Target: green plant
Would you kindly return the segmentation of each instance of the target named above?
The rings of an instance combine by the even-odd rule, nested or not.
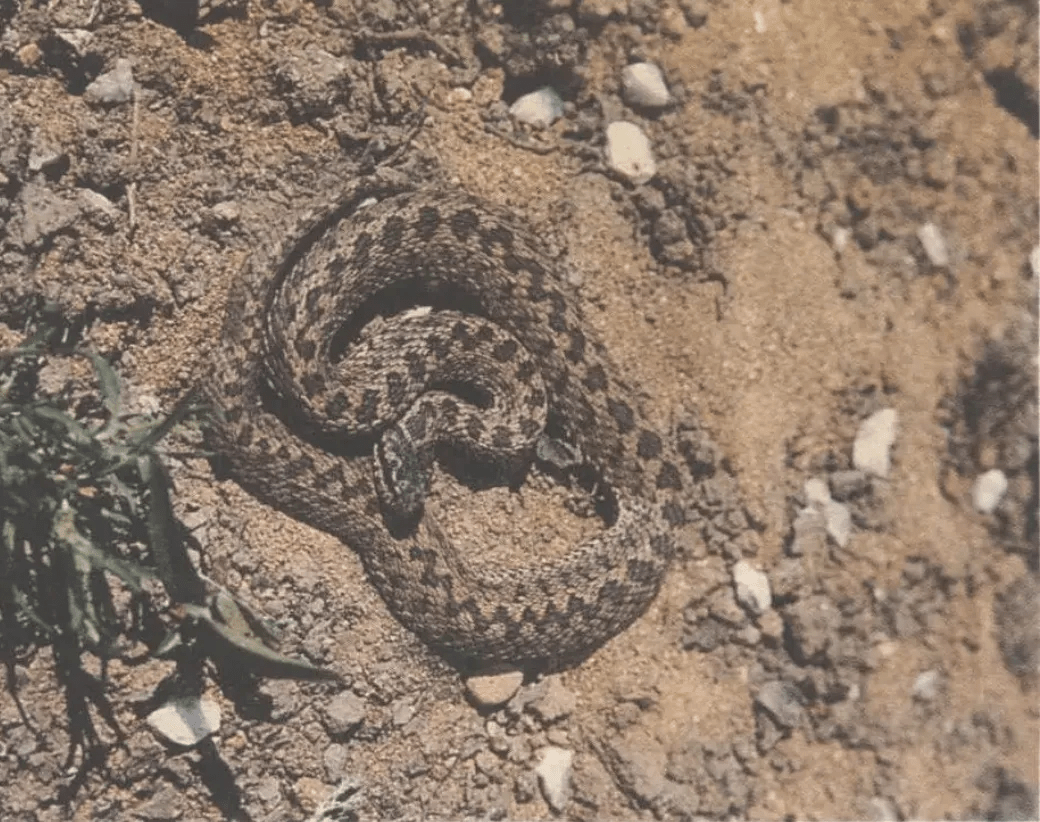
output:
[[[81,749],[86,763],[100,747],[90,708],[97,710],[118,736],[119,732],[104,694],[104,661],[117,657],[132,662],[128,650],[139,641],[154,655],[174,655],[179,662],[209,658],[219,665],[232,658],[256,675],[302,678],[331,678],[333,673],[277,653],[265,622],[244,605],[202,578],[193,567],[185,546],[186,530],[174,517],[170,494],[171,483],[156,447],[179,422],[202,411],[189,395],[166,417],[123,413],[120,380],[110,364],[98,354],[80,346],[64,352],[70,359],[90,362],[97,389],[93,393],[68,386],[51,394],[40,390],[41,370],[53,351],[54,332],[42,332],[12,351],[0,352],[0,650],[7,666],[9,690],[14,693],[14,667],[20,656],[43,645],[52,647],[57,677],[65,693],[70,735],[70,762]],[[91,674],[82,666],[84,653],[102,659],[102,677]]]

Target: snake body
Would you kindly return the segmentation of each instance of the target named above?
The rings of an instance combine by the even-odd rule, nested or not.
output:
[[[370,178],[357,182],[330,205],[300,218],[284,240],[261,244],[231,288],[223,332],[202,391],[219,410],[206,435],[238,483],[261,500],[342,540],[359,554],[368,576],[396,617],[425,641],[449,652],[482,661],[515,663],[581,657],[628,626],[653,600],[674,551],[674,530],[683,523],[682,481],[670,443],[644,419],[601,344],[590,335],[575,304],[565,297],[561,266],[516,218],[467,194]],[[387,522],[420,514],[433,445],[462,449],[492,461],[523,462],[549,429],[583,467],[591,468],[608,504],[606,528],[560,557],[537,559],[519,568],[461,553],[432,527],[395,530]],[[456,390],[460,383],[476,386],[476,396]]]

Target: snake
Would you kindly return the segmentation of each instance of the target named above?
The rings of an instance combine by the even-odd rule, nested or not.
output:
[[[294,217],[285,234],[269,232],[258,242],[230,286],[222,331],[200,390],[214,410],[205,437],[232,479],[260,501],[339,539],[358,554],[368,579],[399,622],[431,646],[448,654],[477,662],[518,664],[581,658],[630,626],[655,598],[676,549],[676,531],[685,521],[682,474],[673,444],[649,421],[599,339],[591,332],[572,294],[567,260],[551,254],[522,217],[457,188],[415,185],[388,175],[371,175],[350,182],[322,203]],[[563,482],[584,482],[593,491],[603,527],[556,556],[530,556],[522,565],[461,552],[423,509],[433,466],[452,455],[503,477],[536,463]]]

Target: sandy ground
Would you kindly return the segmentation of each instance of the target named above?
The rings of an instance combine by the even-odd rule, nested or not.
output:
[[[179,514],[196,530],[208,574],[268,612],[286,632],[286,649],[341,672],[340,685],[266,681],[248,695],[205,684],[224,711],[220,732],[198,750],[169,750],[141,720],[170,663],[108,666],[112,701],[126,740],[76,786],[65,766],[65,722],[45,651],[19,660],[17,686],[39,735],[24,725],[7,693],[0,695],[0,803],[3,819],[302,820],[346,777],[357,785],[356,818],[782,819],[1035,818],[1038,765],[1036,488],[1037,8],[1032,3],[947,1],[854,3],[597,0],[540,3],[258,0],[199,19],[173,2],[0,2],[0,314],[12,342],[47,297],[87,323],[87,339],[113,359],[137,395],[170,407],[200,374],[220,326],[227,287],[255,240],[283,228],[288,215],[390,155],[516,211],[568,251],[589,320],[665,426],[697,418],[686,454],[705,516],[689,526],[684,552],[647,615],[580,666],[524,685],[505,707],[474,707],[461,677],[390,618],[352,552],[333,539],[266,508],[200,461],[174,463]],[[591,527],[562,508],[548,483],[474,491],[438,474],[430,510],[470,549],[520,553]],[[625,118],[647,133],[659,166],[652,181],[636,187],[603,163],[605,125]],[[863,420],[885,407],[899,412],[890,474],[884,479],[852,473],[852,444]],[[632,108],[620,93],[621,68],[642,59],[661,66],[674,102],[661,111]],[[552,84],[566,102],[564,117],[546,130],[514,125],[506,110],[518,95]],[[828,537],[804,484],[820,478],[852,516],[846,545]],[[773,606],[758,614],[737,600],[732,577],[739,558],[767,575]],[[990,468],[1004,471],[1010,487],[993,514],[973,509],[971,483]],[[548,800],[537,770],[551,748],[573,755],[562,792]],[[116,61],[129,60],[134,95],[119,97]],[[945,260],[920,239],[926,225],[937,228]]]

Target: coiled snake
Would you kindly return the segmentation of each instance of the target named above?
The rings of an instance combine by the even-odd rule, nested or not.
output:
[[[581,656],[628,626],[655,596],[674,549],[673,533],[685,517],[679,502],[683,482],[670,443],[644,420],[603,348],[584,327],[580,310],[565,296],[561,267],[517,219],[464,193],[434,189],[409,190],[402,184],[371,178],[354,183],[331,207],[302,217],[287,238],[255,252],[231,290],[223,333],[203,393],[222,412],[209,428],[207,441],[224,457],[234,479],[259,499],[342,540],[357,551],[373,584],[398,619],[427,642],[465,657],[510,663]],[[501,467],[530,460],[540,441],[561,443],[579,466],[593,469],[611,517],[603,531],[561,556],[515,567],[461,554],[451,543],[407,524],[419,521],[435,446],[457,450]],[[365,325],[389,307],[406,310]]]

